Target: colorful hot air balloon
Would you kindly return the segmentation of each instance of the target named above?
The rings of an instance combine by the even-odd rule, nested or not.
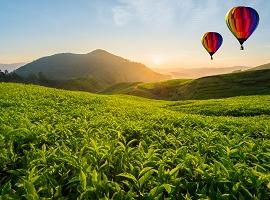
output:
[[[242,6],[238,7],[233,8],[227,13],[226,18],[226,22],[228,27],[233,34],[238,40],[241,46],[241,50],[244,50],[243,43],[250,37],[257,27],[259,23],[259,15],[256,10],[250,7],[247,7]]]
[[[215,32],[208,32],[206,33],[205,33],[202,39],[202,44],[207,51],[210,55],[211,56],[211,60],[213,60],[213,56],[216,52],[221,46],[223,42],[223,38],[222,37],[219,33]]]

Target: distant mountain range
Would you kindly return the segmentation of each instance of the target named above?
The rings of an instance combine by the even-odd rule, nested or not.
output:
[[[244,71],[248,69],[249,69],[249,67],[241,66],[236,66],[232,67],[214,68],[205,67],[199,68],[175,68],[161,69],[157,69],[158,72],[168,74],[172,76],[172,78],[180,79],[185,78],[191,78],[191,79],[203,77],[207,76],[211,76],[215,75],[224,74],[235,72]]]
[[[58,86],[69,89],[77,89],[91,91],[95,92],[101,89],[103,89],[111,85],[122,82],[148,82],[165,80],[170,78],[170,76],[157,73],[140,63],[132,62],[103,50],[96,50],[87,54],[72,54],[70,53],[58,54],[51,56],[41,58],[33,62],[21,67],[15,71],[19,76],[26,77],[34,75],[37,76],[41,74],[49,80],[54,80],[62,82]]]
[[[208,67],[202,68],[179,68],[159,69],[156,70],[161,73],[165,73],[172,76],[172,78],[177,79],[187,79],[185,78],[193,79],[200,78],[208,76],[220,75],[225,74],[239,72],[243,72],[249,70],[259,70],[270,69],[270,63],[262,65],[256,67],[236,66],[231,67],[215,68],[206,68]]]
[[[8,70],[8,72],[11,72],[26,64],[27,63],[13,63],[11,64],[0,64],[0,70],[3,71]]]
[[[171,73],[172,77],[155,72],[141,63],[133,62],[100,49],[87,54],[73,54],[69,53],[59,54],[41,58],[35,61],[21,67],[15,71],[20,77],[24,77],[27,83],[31,83],[72,90],[80,90],[99,93],[112,94],[127,94],[159,99],[175,100],[184,99],[202,99],[227,97],[240,95],[261,94],[270,94],[270,63],[252,68],[238,66],[226,68],[208,68],[186,69],[178,69]],[[180,80],[167,80],[176,77],[181,78]],[[203,76],[202,78],[195,78]]]
[[[270,69],[270,63],[262,65],[249,69],[250,70],[259,70]]]

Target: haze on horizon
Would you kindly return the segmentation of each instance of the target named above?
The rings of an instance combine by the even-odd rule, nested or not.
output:
[[[269,24],[270,14],[270,1],[260,0],[236,0],[232,1],[224,0],[145,0],[106,0],[102,1],[96,0],[50,0],[42,1],[30,0],[26,1],[16,0],[1,0],[0,7],[0,25],[1,29],[0,36],[0,63],[7,63],[28,62],[44,56],[65,52],[80,53],[87,53],[96,49],[103,49],[119,56],[143,63],[150,67],[155,68],[221,67],[240,66],[254,66],[270,62],[270,28]],[[260,24],[254,34],[245,44],[245,51],[239,51],[240,45],[226,27],[225,16],[229,9],[239,5],[250,6],[256,9],[260,15]],[[222,47],[215,56],[214,61],[210,61],[209,56],[201,45],[201,36],[208,31],[217,31],[223,35],[224,43]]]

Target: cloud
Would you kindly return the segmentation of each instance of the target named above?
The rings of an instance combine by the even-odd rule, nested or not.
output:
[[[196,26],[207,19],[212,17],[219,12],[219,8],[221,4],[219,0],[207,0],[203,1],[193,0],[138,0],[118,0],[116,5],[112,6],[112,12],[114,24],[118,26],[125,26],[134,21],[145,24],[158,27],[162,26],[180,25],[178,26],[187,25],[192,26]]]
[[[119,7],[115,7],[112,9],[113,15],[113,19],[114,23],[118,26],[122,26],[128,23],[131,18],[131,14],[125,9],[123,7],[117,6]]]
[[[178,0],[172,0],[169,2],[166,0],[135,0],[137,1],[131,0],[119,0],[117,5],[112,8],[113,19],[115,24],[118,26],[123,26],[131,22],[132,21],[138,21],[142,23],[149,24],[154,24],[158,25],[163,24],[167,24],[172,22],[175,14],[175,10],[174,6]]]

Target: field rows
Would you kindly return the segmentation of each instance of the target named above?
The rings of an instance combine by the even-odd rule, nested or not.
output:
[[[122,95],[117,96],[97,95],[80,92],[73,92],[19,84],[0,84],[0,199],[79,199],[270,199],[270,96],[260,96],[240,97],[218,100],[167,102],[169,101],[157,101]]]

